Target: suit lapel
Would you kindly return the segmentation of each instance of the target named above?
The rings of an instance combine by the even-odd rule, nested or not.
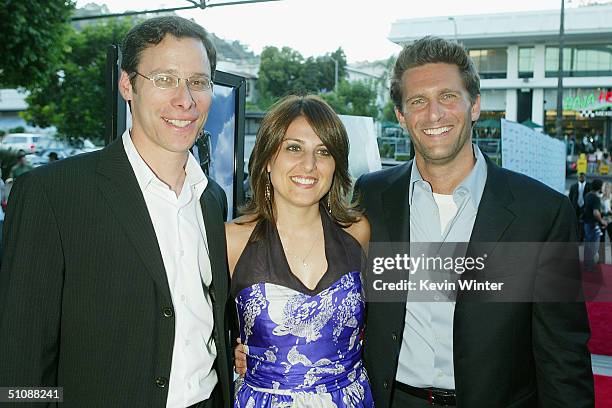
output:
[[[200,199],[204,223],[205,224],[213,284],[215,289],[211,291],[211,297],[215,297],[214,290],[225,293],[226,289],[226,281],[222,275],[226,273],[225,257],[226,253],[224,234],[223,211],[218,201],[213,194],[211,188],[207,187],[203,193]]]
[[[383,208],[385,220],[385,224],[388,232],[390,242],[410,242],[410,208],[408,200],[408,195],[411,173],[412,161],[404,164],[396,178],[392,180],[387,188],[382,192]]]
[[[210,180],[200,199],[201,208],[206,231],[209,256],[211,268],[212,282],[208,290],[213,307],[214,315],[213,337],[216,345],[217,353],[217,368],[220,379],[228,379],[232,376],[229,367],[230,354],[227,328],[228,318],[226,311],[228,291],[228,282],[229,276],[226,259],[226,248],[224,224],[224,213],[219,199],[214,195]],[[222,387],[225,401],[230,401],[229,387]]]
[[[507,179],[502,169],[493,163],[485,156],[487,164],[487,179],[472,232],[470,242],[496,243],[500,240],[503,234],[515,218],[515,214],[510,209],[510,205],[514,200],[509,187]]]
[[[485,156],[487,164],[487,179],[468,246],[466,256],[475,258],[486,254],[490,257],[503,237],[504,233],[512,223],[516,217],[510,207],[514,199],[504,172],[501,168],[494,164]],[[469,293],[460,291],[457,295],[457,303],[455,311],[455,329],[462,327],[456,316],[467,316],[463,312],[467,306],[463,301]],[[475,271],[468,271],[459,278],[467,280],[475,278]]]
[[[122,139],[118,139],[106,148],[101,154],[98,169],[98,173],[100,182],[99,187],[102,194],[115,215],[137,254],[140,258],[145,268],[167,299],[171,304],[171,297],[161,253],[153,225],[141,190],[123,147]],[[131,252],[132,248],[125,248],[126,253]]]
[[[384,214],[384,220],[390,242],[396,243],[401,242],[405,243],[410,243],[410,210],[408,198],[408,192],[410,180],[412,160],[398,168],[399,173],[395,177],[391,179],[389,185],[382,193],[382,210]],[[397,333],[403,332],[403,328],[406,310],[406,304],[405,300],[401,302],[390,302],[385,304],[385,318],[389,320],[389,326]],[[405,252],[410,256],[410,244],[406,245]],[[409,279],[409,273],[402,278]]]

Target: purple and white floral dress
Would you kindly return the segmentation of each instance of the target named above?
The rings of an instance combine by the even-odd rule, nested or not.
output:
[[[257,241],[250,239],[236,266],[232,280],[232,292],[236,300],[240,326],[240,335],[247,354],[247,374],[237,381],[234,406],[241,408],[317,408],[374,407],[368,378],[362,362],[362,334],[365,306],[361,274],[363,253],[358,242],[340,227],[323,210],[321,211],[328,268],[315,289],[311,291],[291,272],[276,227],[267,221],[260,221],[254,231],[261,230],[264,238]]]

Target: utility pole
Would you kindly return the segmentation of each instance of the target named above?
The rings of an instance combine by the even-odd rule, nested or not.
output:
[[[334,61],[335,65],[335,80],[334,91],[337,92],[338,88],[338,74],[339,64],[338,60],[332,57],[329,58]]]
[[[558,139],[562,140],[563,138],[563,65],[564,32],[564,0],[561,0],[560,24],[559,37],[559,49],[558,72],[557,97],[556,116],[556,135]]]
[[[458,34],[457,25],[455,17],[451,17],[453,16],[449,17],[448,16],[448,20],[452,21],[454,26],[454,38],[456,43],[458,43]]]

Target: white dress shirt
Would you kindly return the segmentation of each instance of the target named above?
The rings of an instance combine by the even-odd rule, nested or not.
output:
[[[181,408],[192,405],[209,398],[218,380],[213,366],[216,356],[216,349],[212,335],[213,327],[213,312],[208,290],[204,290],[203,285],[208,288],[212,280],[212,276],[207,244],[206,233],[200,202],[200,198],[207,184],[207,179],[194,157],[190,153],[185,168],[186,177],[178,198],[170,188],[156,176],[139,154],[127,130],[122,137],[124,147],[141,189],[155,230],[167,277],[175,314],[175,334],[167,403],[168,408]]]
[[[406,307],[405,323],[396,376],[396,380],[402,383],[421,388],[432,387],[448,389],[455,389],[453,350],[453,323],[455,302],[449,300],[433,302],[411,300],[409,291]],[[410,243],[422,243],[443,242],[450,243],[469,242],[487,177],[486,162],[478,147],[474,145],[475,166],[470,173],[455,189],[452,195],[444,195],[433,193],[431,185],[423,180],[414,160],[412,168],[409,194],[410,216]]]

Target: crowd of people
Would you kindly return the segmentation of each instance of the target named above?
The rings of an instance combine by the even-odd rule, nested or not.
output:
[[[605,263],[605,244],[606,234],[612,243],[612,224],[609,219],[612,215],[612,183],[596,178],[589,182],[585,173],[579,173],[577,182],[570,187],[569,198],[575,210],[576,217],[579,221],[578,228],[579,241],[584,242],[584,266],[587,271],[594,272],[597,263]]]
[[[133,125],[105,149],[19,175],[9,201],[5,230],[5,249],[0,276],[0,386],[63,387],[63,407],[311,407],[540,406],[593,407],[594,399],[591,359],[587,347],[589,327],[584,303],[574,299],[555,302],[476,302],[464,291],[444,302],[368,299],[374,276],[366,265],[375,243],[507,243],[564,242],[577,255],[575,213],[568,198],[527,177],[498,167],[472,143],[472,129],[480,114],[480,80],[473,62],[459,43],[428,36],[404,47],[394,65],[390,91],[398,122],[411,136],[416,158],[402,165],[361,176],[353,188],[348,169],[349,144],[346,130],[332,108],[317,96],[291,95],[279,100],[264,117],[249,163],[251,198],[238,218],[225,224],[228,210],[224,190],[203,172],[190,150],[205,122],[211,106],[216,53],[209,34],[197,23],[175,16],[151,18],[132,27],[123,42],[119,91],[130,107]],[[508,273],[507,256],[536,292],[557,271],[555,260],[568,254],[555,252],[535,263],[530,251],[508,254],[501,250],[490,254],[487,271]],[[578,263],[568,265],[564,276],[579,279]],[[242,377],[234,384],[231,370],[235,368]]]

